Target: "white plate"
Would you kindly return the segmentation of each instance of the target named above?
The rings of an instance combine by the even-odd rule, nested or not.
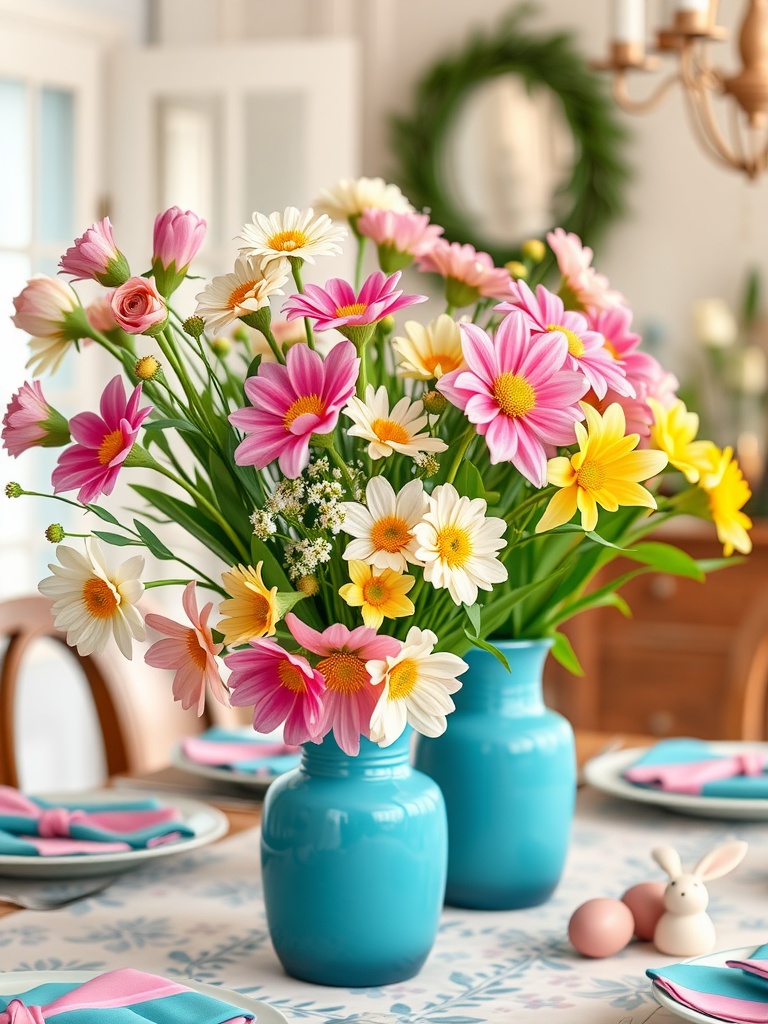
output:
[[[201,993],[232,1004],[235,1009],[242,1010],[255,1014],[257,1024],[288,1024],[286,1017],[272,1006],[223,987],[201,983],[187,979],[179,979],[178,983]],[[82,983],[99,976],[99,972],[75,971],[27,971],[23,972],[0,973],[0,995],[18,994],[40,985],[52,983]]]
[[[284,772],[273,772],[263,775],[216,766],[202,765],[190,760],[184,755],[181,745],[177,745],[171,755],[171,762],[173,766],[191,774],[224,784],[225,788],[228,783],[236,786],[263,793],[272,782]],[[247,729],[242,731],[251,742],[259,742],[259,736],[251,729]],[[282,741],[282,734],[278,735],[264,735],[264,742]],[[295,764],[299,763],[299,755]]]
[[[669,1011],[685,1020],[699,1024],[715,1024],[719,1021],[724,1022],[723,1018],[703,1013],[685,1006],[674,1000],[654,983],[652,983],[653,994],[658,1003]],[[727,960],[740,960],[747,959],[757,947],[753,945],[746,947],[718,952],[682,962],[693,963],[703,966],[724,967]]]
[[[202,802],[182,797],[164,795],[159,801],[163,805],[175,807],[181,812],[181,821],[193,830],[194,835],[170,844],[162,844],[151,848],[100,854],[49,856],[17,856],[0,854],[0,876],[40,878],[76,878],[94,877],[129,871],[159,858],[178,855],[208,845],[226,834],[229,827],[228,819],[223,812]],[[50,801],[81,802],[84,808],[90,803],[116,803],[147,799],[147,793],[110,789],[77,793],[40,794]]]
[[[768,799],[748,798],[709,797],[671,793],[639,786],[625,780],[621,774],[642,756],[648,748],[627,748],[597,756],[584,765],[583,776],[586,782],[602,791],[621,798],[655,805],[671,811],[693,816],[722,819],[768,820]],[[726,754],[737,754],[749,750],[756,750],[768,756],[768,744],[744,742],[707,742],[707,746],[715,753]]]

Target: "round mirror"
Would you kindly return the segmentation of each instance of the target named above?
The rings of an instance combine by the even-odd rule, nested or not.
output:
[[[617,122],[615,108],[603,90],[605,83],[589,70],[567,31],[543,36],[526,30],[531,10],[522,6],[487,36],[475,36],[463,51],[436,64],[417,86],[411,116],[393,119],[393,143],[400,164],[394,178],[415,207],[429,210],[432,220],[443,227],[448,241],[466,242],[490,254],[498,266],[520,257],[519,244],[529,237],[541,237],[556,225],[576,233],[593,248],[603,229],[622,212],[628,169],[622,151],[626,133]]]

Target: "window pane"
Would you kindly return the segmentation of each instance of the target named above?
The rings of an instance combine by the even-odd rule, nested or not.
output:
[[[159,102],[159,169],[158,210],[164,210],[174,205],[191,210],[206,219],[215,236],[219,219],[217,199],[220,184],[215,161],[223,159],[218,142],[217,123],[221,120],[216,115],[218,105],[216,99],[182,100],[167,98]]]
[[[71,91],[46,87],[41,90],[38,138],[38,183],[39,217],[38,240],[44,243],[69,242],[74,236],[74,96]]]
[[[31,190],[28,95],[28,88],[22,83],[0,78],[0,137],[3,141],[0,163],[0,246],[23,247],[30,244],[32,232]]]
[[[274,211],[282,211],[288,205],[302,205],[307,200],[304,168],[308,166],[309,154],[304,150],[308,133],[306,117],[306,97],[299,93],[253,94],[246,97],[245,105],[246,173],[244,198],[247,208],[242,211],[244,223],[250,220],[255,210],[268,214]]]

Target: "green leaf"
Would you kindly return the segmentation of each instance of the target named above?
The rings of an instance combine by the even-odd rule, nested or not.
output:
[[[175,556],[144,523],[137,519],[134,519],[134,526],[144,541],[147,547],[154,556],[162,560],[173,560]]]
[[[465,495],[471,499],[478,498],[486,498],[486,494],[480,474],[475,465],[466,458],[461,464],[454,479],[454,485],[460,494]]]
[[[84,506],[103,520],[117,526],[121,527],[122,525],[114,515],[106,509],[94,504],[89,504]]]
[[[292,588],[284,569],[265,542],[252,535],[251,540],[251,559],[254,567],[260,562],[264,562],[263,572],[269,582],[268,587],[277,586],[279,591],[291,592]]]
[[[657,542],[643,542],[626,550],[624,554],[627,558],[650,566],[657,571],[700,581],[704,581],[704,573],[698,563],[690,555],[673,545]]]
[[[178,524],[220,558],[229,565],[240,562],[240,555],[227,546],[225,536],[218,525],[196,507],[163,492],[138,484],[129,485],[145,500]]]
[[[615,549],[616,551],[624,553],[625,549],[620,547],[604,538],[599,534],[594,531],[588,531],[584,534],[595,542],[609,548]]]
[[[249,364],[246,373],[246,378],[256,375],[262,360],[262,356],[263,355],[259,354],[253,358]]]
[[[493,655],[505,668],[509,672],[511,671],[507,660],[505,656],[498,648],[474,635],[470,631],[465,628],[464,633],[473,645]]]
[[[475,604],[471,605],[463,604],[464,610],[473,628],[475,635],[480,635],[481,625],[481,611],[479,605]]]
[[[94,536],[113,546],[136,546],[139,544],[135,539],[114,533],[102,531],[93,531]]]
[[[564,633],[556,632],[554,635],[554,642],[551,652],[553,657],[568,671],[575,675],[580,676],[584,676],[584,671],[572,646],[568,637]]]
[[[304,599],[306,595],[298,591],[282,592],[278,591],[276,598],[278,616],[281,620],[285,615],[289,611],[300,601]]]
[[[190,421],[178,418],[159,418],[150,420],[144,423],[144,429],[146,432],[153,431],[162,431],[168,429],[173,429],[197,434],[203,436],[199,428]]]

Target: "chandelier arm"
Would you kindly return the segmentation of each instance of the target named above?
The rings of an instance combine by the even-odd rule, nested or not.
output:
[[[626,111],[633,114],[641,114],[649,112],[660,106],[667,94],[680,80],[680,73],[672,73],[665,79],[661,81],[655,91],[646,100],[634,100],[629,93],[627,83],[627,68],[616,68],[613,73],[612,88],[613,97],[619,106]]]
[[[751,166],[742,153],[738,153],[730,146],[717,121],[712,100],[712,90],[704,88],[684,90],[692,124],[698,141],[708,153],[726,166],[744,171],[748,174],[752,173]]]

